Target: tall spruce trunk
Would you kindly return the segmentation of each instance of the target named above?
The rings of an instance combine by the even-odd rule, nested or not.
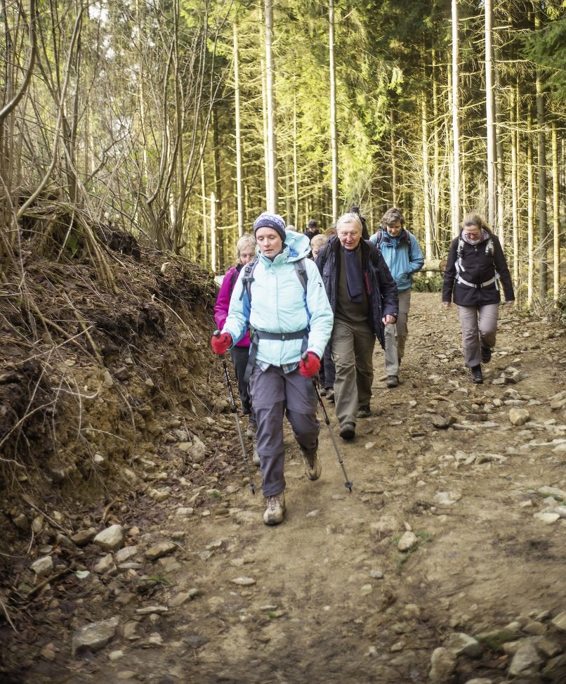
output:
[[[278,204],[277,189],[276,143],[275,120],[275,103],[274,80],[274,71],[272,45],[273,35],[273,7],[272,0],[265,0],[264,4],[265,16],[265,58],[266,76],[265,80],[266,88],[267,143],[267,166],[268,170],[267,207],[268,211],[276,213]]]
[[[451,228],[453,237],[457,236],[459,232],[460,214],[460,143],[459,120],[459,94],[458,90],[459,78],[459,46],[458,23],[458,7],[457,0],[451,0],[452,58],[451,91],[452,133],[452,162],[451,185],[450,199],[451,205]]]

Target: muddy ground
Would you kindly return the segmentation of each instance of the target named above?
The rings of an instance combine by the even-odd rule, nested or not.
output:
[[[428,681],[434,651],[441,662],[433,667],[433,681],[461,683],[482,677],[488,682],[564,682],[565,625],[558,619],[566,608],[564,465],[566,453],[566,349],[564,329],[503,307],[497,347],[481,386],[472,385],[462,363],[456,310],[441,308],[438,294],[414,293],[409,337],[399,388],[385,388],[381,351],[376,349],[373,416],[359,421],[356,440],[345,444],[338,436],[331,403],[326,406],[353,491],[349,493],[326,425],[321,430],[322,479],[312,483],[305,478],[299,453],[287,431],[287,519],[274,529],[263,526],[259,471],[243,466],[233,416],[228,410],[221,363],[207,352],[209,312],[190,323],[189,346],[201,361],[198,370],[175,369],[168,332],[151,342],[152,364],[146,357],[142,385],[156,397],[160,375],[150,372],[166,358],[167,372],[183,379],[168,378],[169,401],[153,401],[143,412],[143,440],[128,434],[130,448],[113,467],[111,444],[98,448],[92,473],[81,478],[99,493],[81,496],[65,483],[66,473],[39,499],[40,485],[18,498],[11,493],[3,516],[11,534],[9,576],[2,577],[2,682],[120,682],[372,682],[386,684]],[[112,385],[102,373],[98,383],[109,392],[138,380],[135,357]],[[512,660],[519,644],[546,641],[524,669]],[[106,550],[92,536],[110,525],[121,525],[124,537]],[[85,625],[102,622],[109,631],[89,647],[83,641]],[[85,394],[91,391],[94,363],[91,359],[81,383]],[[453,646],[457,633],[478,641],[460,651]],[[29,569],[34,560],[51,557],[45,572]],[[249,472],[258,491],[250,491]]]

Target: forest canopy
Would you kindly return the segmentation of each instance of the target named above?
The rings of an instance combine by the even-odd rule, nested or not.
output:
[[[422,0],[313,2],[309,0],[211,2],[203,0],[19,0],[2,4],[1,19],[4,48],[1,54],[0,167],[3,226],[0,249],[4,264],[15,264],[23,227],[33,225],[34,249],[41,249],[60,232],[59,256],[76,251],[78,234],[99,223],[131,233],[220,272],[232,261],[235,242],[264,208],[276,210],[301,231],[313,217],[326,229],[352,204],[359,205],[374,231],[386,207],[400,205],[426,252],[427,260],[442,259],[464,213],[473,210],[484,214],[508,252],[520,301],[527,304],[561,296],[560,258],[563,247],[565,162],[566,12],[563,2],[453,0],[450,4]]]

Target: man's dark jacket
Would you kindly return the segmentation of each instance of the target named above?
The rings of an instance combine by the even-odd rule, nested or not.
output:
[[[379,341],[384,348],[384,326],[382,318],[387,315],[398,316],[398,293],[396,284],[382,255],[378,248],[368,241],[361,240],[359,246],[361,253],[361,260],[364,286],[368,297],[368,322],[373,332]],[[315,262],[321,273],[324,285],[333,311],[336,312],[337,296],[341,261],[340,256],[341,244],[337,236],[332,236],[326,245],[321,249]]]

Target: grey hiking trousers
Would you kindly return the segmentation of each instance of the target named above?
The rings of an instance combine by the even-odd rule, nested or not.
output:
[[[495,347],[497,325],[499,309],[499,304],[487,304],[482,306],[458,306],[458,313],[461,325],[463,353],[466,366],[472,368],[481,364],[481,347]]]
[[[256,446],[259,455],[263,480],[263,493],[265,497],[279,495],[285,488],[284,468],[285,454],[283,435],[283,416],[287,416],[299,446],[309,451],[317,448],[320,425],[316,416],[317,400],[312,380],[301,376],[297,370],[285,374],[281,367],[269,366],[264,372],[256,365],[253,369],[249,382],[255,419],[257,423]]]
[[[398,301],[399,303],[398,316],[396,324],[385,326],[384,334],[385,338],[385,350],[384,354],[385,362],[385,371],[388,376],[397,376],[399,373],[399,364],[404,355],[406,341],[408,334],[408,316],[410,307],[411,293],[411,289],[398,293]]]

